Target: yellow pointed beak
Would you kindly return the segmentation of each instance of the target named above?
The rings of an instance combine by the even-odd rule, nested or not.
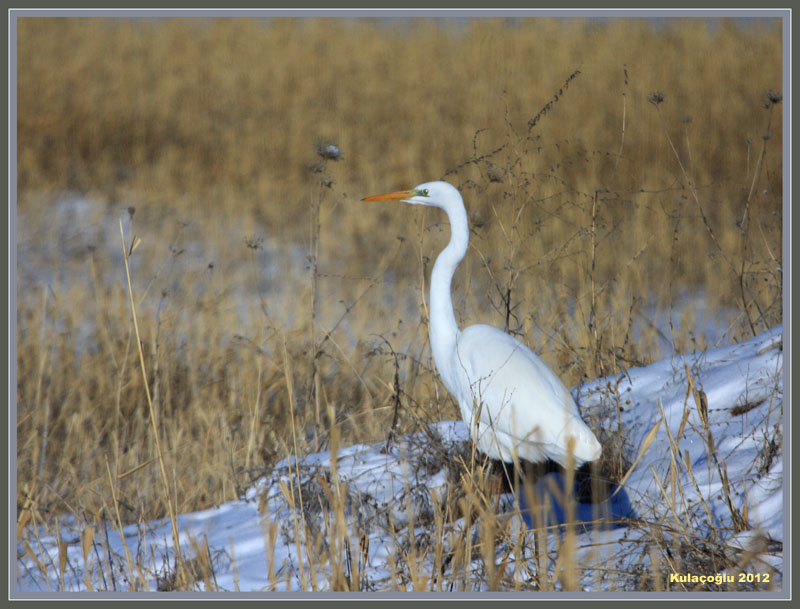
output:
[[[412,198],[415,194],[415,190],[409,190],[405,191],[401,191],[377,195],[366,197],[361,200],[365,201],[372,201],[395,200],[406,200]]]

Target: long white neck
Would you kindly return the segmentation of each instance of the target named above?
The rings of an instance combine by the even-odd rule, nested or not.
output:
[[[437,257],[431,276],[430,299],[430,339],[435,364],[448,389],[455,392],[451,385],[455,385],[455,371],[451,370],[453,363],[453,355],[459,330],[454,313],[451,292],[451,282],[457,267],[467,252],[469,234],[467,214],[462,202],[454,200],[446,207],[442,207],[447,214],[450,223],[451,235],[448,245]]]

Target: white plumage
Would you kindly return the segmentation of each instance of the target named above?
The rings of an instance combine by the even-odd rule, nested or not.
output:
[[[438,207],[447,213],[451,227],[450,242],[437,258],[431,277],[430,318],[430,339],[435,364],[446,387],[458,402],[462,416],[478,449],[490,457],[508,462],[519,459],[535,463],[551,459],[564,466],[569,462],[570,438],[574,438],[572,453],[576,467],[600,457],[603,448],[581,418],[576,404],[567,388],[543,360],[517,339],[491,326],[480,324],[459,331],[453,310],[451,294],[451,281],[457,267],[467,251],[469,231],[466,211],[458,190],[448,183],[440,181],[421,184],[411,190],[366,197],[365,201],[397,200],[407,203]]]

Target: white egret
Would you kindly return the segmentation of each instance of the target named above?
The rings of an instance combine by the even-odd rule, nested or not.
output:
[[[451,282],[456,269],[467,252],[469,234],[467,214],[459,191],[447,182],[437,181],[418,185],[411,190],[366,197],[364,201],[398,200],[405,203],[438,207],[447,213],[451,228],[450,242],[436,259],[430,282],[430,339],[434,362],[444,384],[457,401],[464,421],[478,449],[491,458],[513,463],[516,458],[536,464],[550,459],[567,467],[570,450],[576,467],[599,458],[602,451],[601,445],[581,417],[574,399],[558,377],[539,356],[515,338],[491,326],[479,324],[459,330],[451,300]]]

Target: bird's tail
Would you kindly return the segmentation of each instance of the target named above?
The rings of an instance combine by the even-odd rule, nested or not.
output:
[[[557,454],[550,455],[551,458],[566,467],[569,461],[569,453],[571,449],[575,467],[579,467],[585,463],[598,460],[602,454],[602,446],[590,428],[581,420],[576,418],[569,422],[563,433],[563,441],[557,443]],[[573,441],[569,442],[571,437]]]

